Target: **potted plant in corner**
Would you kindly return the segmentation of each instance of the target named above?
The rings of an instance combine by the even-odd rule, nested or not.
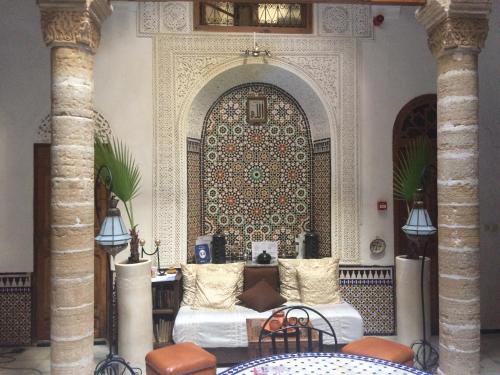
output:
[[[118,325],[118,348],[120,356],[126,358],[132,366],[142,368],[144,373],[145,367],[144,357],[147,353],[153,349],[152,305],[151,282],[151,261],[147,259],[140,259],[138,248],[139,243],[137,225],[134,219],[132,202],[139,193],[141,178],[140,170],[126,145],[119,140],[111,139],[103,140],[96,135],[95,140],[95,163],[96,171],[104,165],[108,168],[112,176],[112,182],[107,187],[113,195],[121,201],[125,210],[130,226],[130,255],[126,261],[115,263],[117,292],[117,303],[119,320]]]
[[[406,255],[396,256],[396,320],[398,339],[403,344],[410,345],[422,338],[423,326],[421,292],[420,286],[422,259],[418,255],[415,243],[410,242],[405,250]],[[416,192],[424,187],[426,172],[431,164],[431,147],[429,141],[426,137],[419,137],[412,140],[401,154],[399,165],[394,166],[393,192],[395,199],[406,201],[407,217],[410,213]],[[424,297],[427,320],[425,329],[429,338],[430,336],[430,259],[426,257],[424,269]]]

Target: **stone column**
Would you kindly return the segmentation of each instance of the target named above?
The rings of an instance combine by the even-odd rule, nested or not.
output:
[[[438,221],[439,295],[439,325],[440,331],[439,344],[440,360],[438,373],[449,375],[471,375],[480,373],[480,297],[479,240],[478,121],[478,55],[486,37],[488,28],[487,17],[443,14],[434,18],[437,22],[430,22],[425,8],[416,17],[426,26],[429,37],[429,47],[437,59],[437,101]]]
[[[51,49],[51,91],[52,137],[51,160],[52,185],[51,206],[51,374],[92,374],[94,366],[93,342],[94,334],[94,140],[93,105],[93,57],[100,38],[99,25],[111,11],[108,1],[81,1],[55,2],[48,0],[39,2],[41,10],[41,21],[44,40]]]

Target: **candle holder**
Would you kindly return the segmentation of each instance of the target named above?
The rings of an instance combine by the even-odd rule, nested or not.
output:
[[[139,243],[141,247],[141,257],[145,254],[150,256],[157,255],[157,267],[158,275],[163,276],[165,275],[165,271],[161,271],[160,260],[159,247],[161,243],[160,239],[155,240],[155,249],[153,252],[149,253],[144,249],[144,246],[146,242],[144,239],[140,239]]]

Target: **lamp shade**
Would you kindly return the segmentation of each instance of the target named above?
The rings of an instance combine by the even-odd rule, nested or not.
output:
[[[102,246],[104,250],[113,256],[126,248],[131,238],[121,216],[119,209],[116,206],[119,201],[113,198],[110,201],[110,206],[108,209],[107,215],[102,223],[100,233],[95,239],[98,244]]]
[[[406,223],[402,228],[403,232],[410,238],[414,236],[418,237],[423,236],[429,236],[434,234],[437,230],[432,224],[430,217],[424,205],[423,194],[422,188],[418,188],[414,196],[414,203],[409,215],[408,219]]]
[[[426,209],[422,207],[418,207],[416,204],[417,207],[413,207],[409,215],[406,225],[403,226],[402,229],[407,235],[420,236],[428,236],[432,235],[436,232],[436,228],[432,224],[430,217]]]

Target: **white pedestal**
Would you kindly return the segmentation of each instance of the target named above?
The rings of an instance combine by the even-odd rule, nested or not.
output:
[[[413,343],[423,339],[423,332],[422,309],[420,279],[421,281],[421,271],[422,261],[421,257],[417,260],[411,259],[407,259],[406,256],[398,256],[396,259],[396,318],[398,342],[409,346]],[[430,314],[431,309],[430,300],[430,259],[426,257],[424,271],[424,291],[426,334],[428,339],[430,336],[431,317]]]
[[[142,369],[142,373],[145,374],[145,357],[147,353],[153,349],[152,295],[151,288],[151,261],[142,259],[141,262],[136,264],[130,264],[120,263],[116,264],[118,321],[118,354],[131,364],[132,367],[137,367]]]

